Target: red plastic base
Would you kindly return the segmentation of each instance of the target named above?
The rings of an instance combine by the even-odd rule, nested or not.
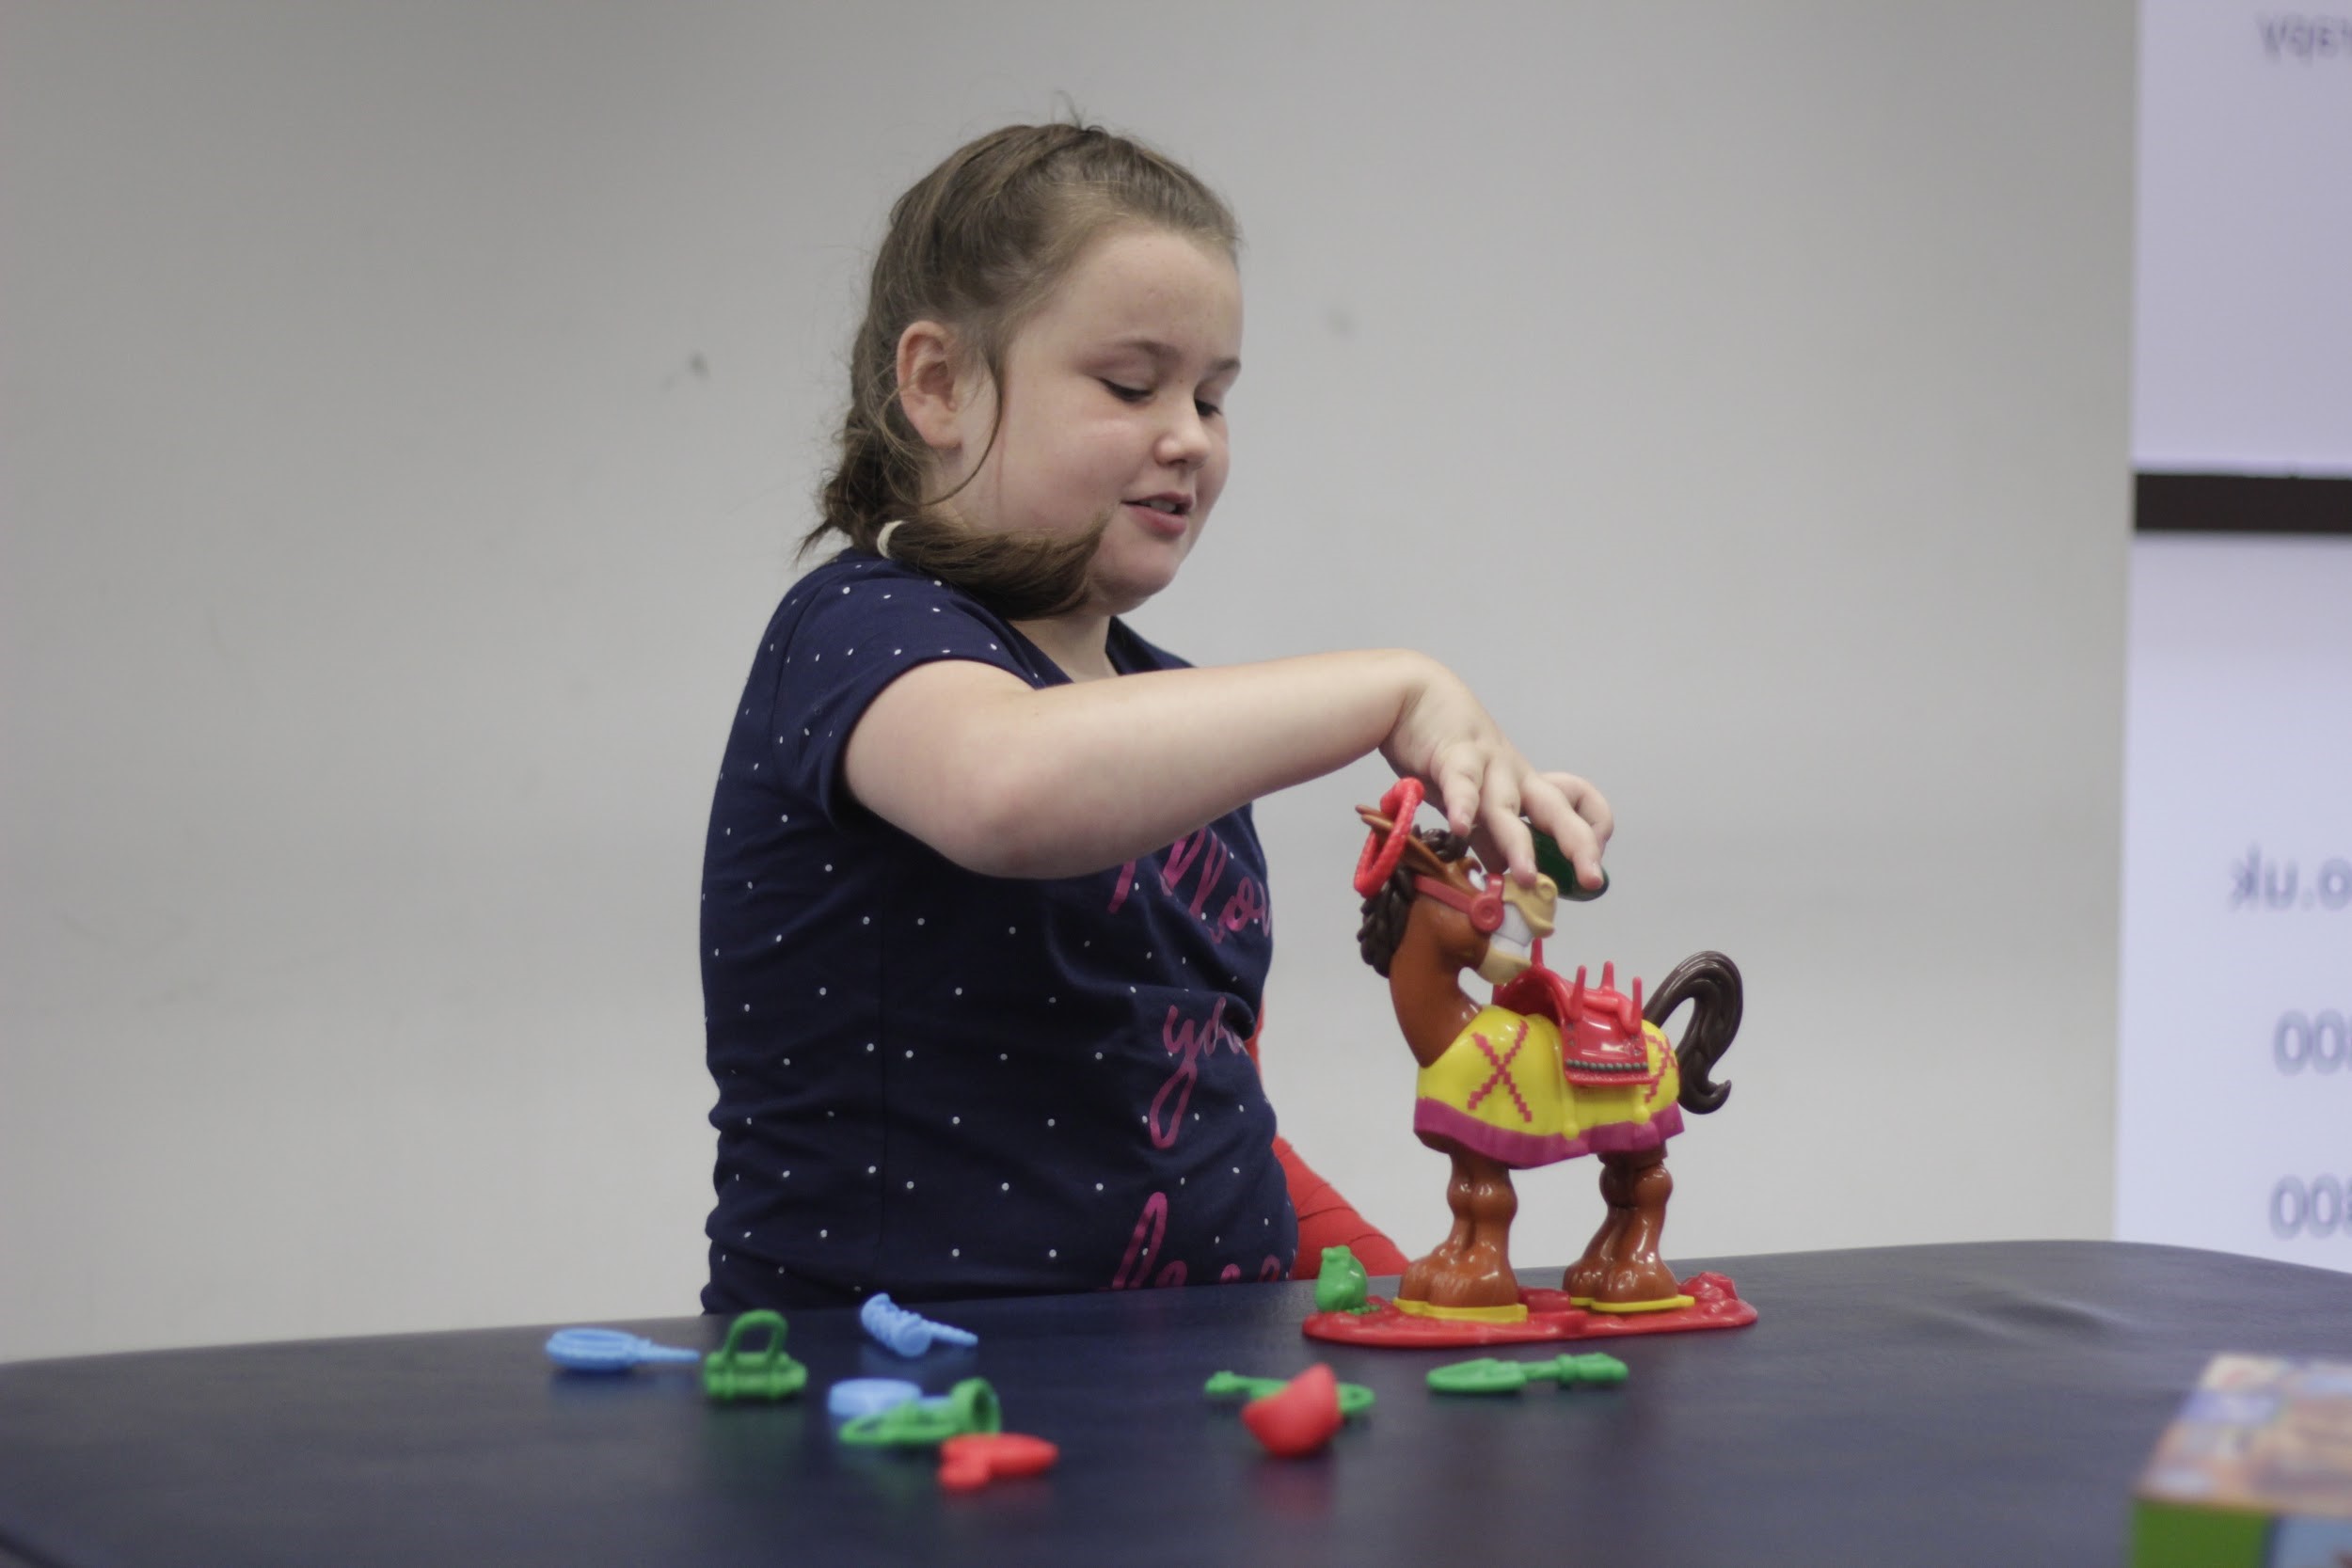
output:
[[[1757,1309],[1740,1298],[1729,1277],[1707,1271],[1681,1282],[1682,1293],[1694,1297],[1693,1306],[1671,1310],[1631,1314],[1600,1313],[1575,1307],[1561,1291],[1522,1289],[1521,1299],[1530,1311],[1527,1320],[1515,1323],[1438,1319],[1402,1312],[1385,1298],[1370,1297],[1371,1312],[1325,1311],[1309,1316],[1302,1327],[1307,1337],[1334,1342],[1404,1348],[1435,1348],[1614,1338],[1635,1335],[1739,1328],[1757,1321]]]

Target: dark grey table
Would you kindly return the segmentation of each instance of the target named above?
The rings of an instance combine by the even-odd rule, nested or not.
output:
[[[930,1312],[980,1333],[980,1347],[906,1364],[866,1341],[849,1312],[796,1314],[787,1348],[811,1370],[811,1392],[787,1406],[707,1405],[690,1367],[601,1381],[554,1374],[541,1355],[547,1326],[119,1355],[0,1366],[0,1552],[39,1565],[598,1564],[2119,1564],[2125,1556],[2132,1480],[2209,1354],[2224,1349],[2352,1358],[2352,1275],[2184,1249],[2095,1243],[2012,1243],[1763,1256],[1713,1261],[1763,1313],[1747,1330],[1608,1342],[1632,1371],[1620,1389],[1537,1387],[1500,1402],[1431,1395],[1423,1372],[1476,1352],[1385,1352],[1312,1344],[1298,1334],[1311,1287],[1221,1287],[969,1304]],[[929,1457],[838,1448],[820,1400],[824,1386],[850,1375],[904,1375],[910,1364],[929,1388],[984,1374],[999,1391],[1009,1426],[1062,1445],[1054,1473],[969,1495],[943,1494]],[[1287,1376],[1320,1357],[1377,1392],[1378,1407],[1313,1460],[1274,1461],[1200,1386],[1216,1370]],[[688,1319],[621,1325],[675,1344],[714,1345],[718,1324]]]

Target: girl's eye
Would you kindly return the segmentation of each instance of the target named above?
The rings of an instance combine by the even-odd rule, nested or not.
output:
[[[1104,378],[1102,383],[1112,394],[1124,403],[1139,404],[1149,400],[1151,393],[1148,388],[1139,388],[1128,387]]]
[[[1199,415],[1205,419],[1212,419],[1220,415],[1222,409],[1216,404],[1202,401],[1196,401],[1196,409]]]

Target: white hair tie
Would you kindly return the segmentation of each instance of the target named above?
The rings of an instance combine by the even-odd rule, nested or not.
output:
[[[876,537],[875,547],[877,553],[885,559],[889,559],[889,542],[894,531],[903,526],[907,519],[897,519],[885,524],[880,531]]]

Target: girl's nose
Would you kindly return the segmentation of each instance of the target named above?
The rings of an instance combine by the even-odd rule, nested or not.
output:
[[[1161,436],[1156,454],[1163,463],[1170,467],[1196,467],[1204,463],[1212,449],[1212,438],[1205,422],[1194,406],[1187,403]]]

